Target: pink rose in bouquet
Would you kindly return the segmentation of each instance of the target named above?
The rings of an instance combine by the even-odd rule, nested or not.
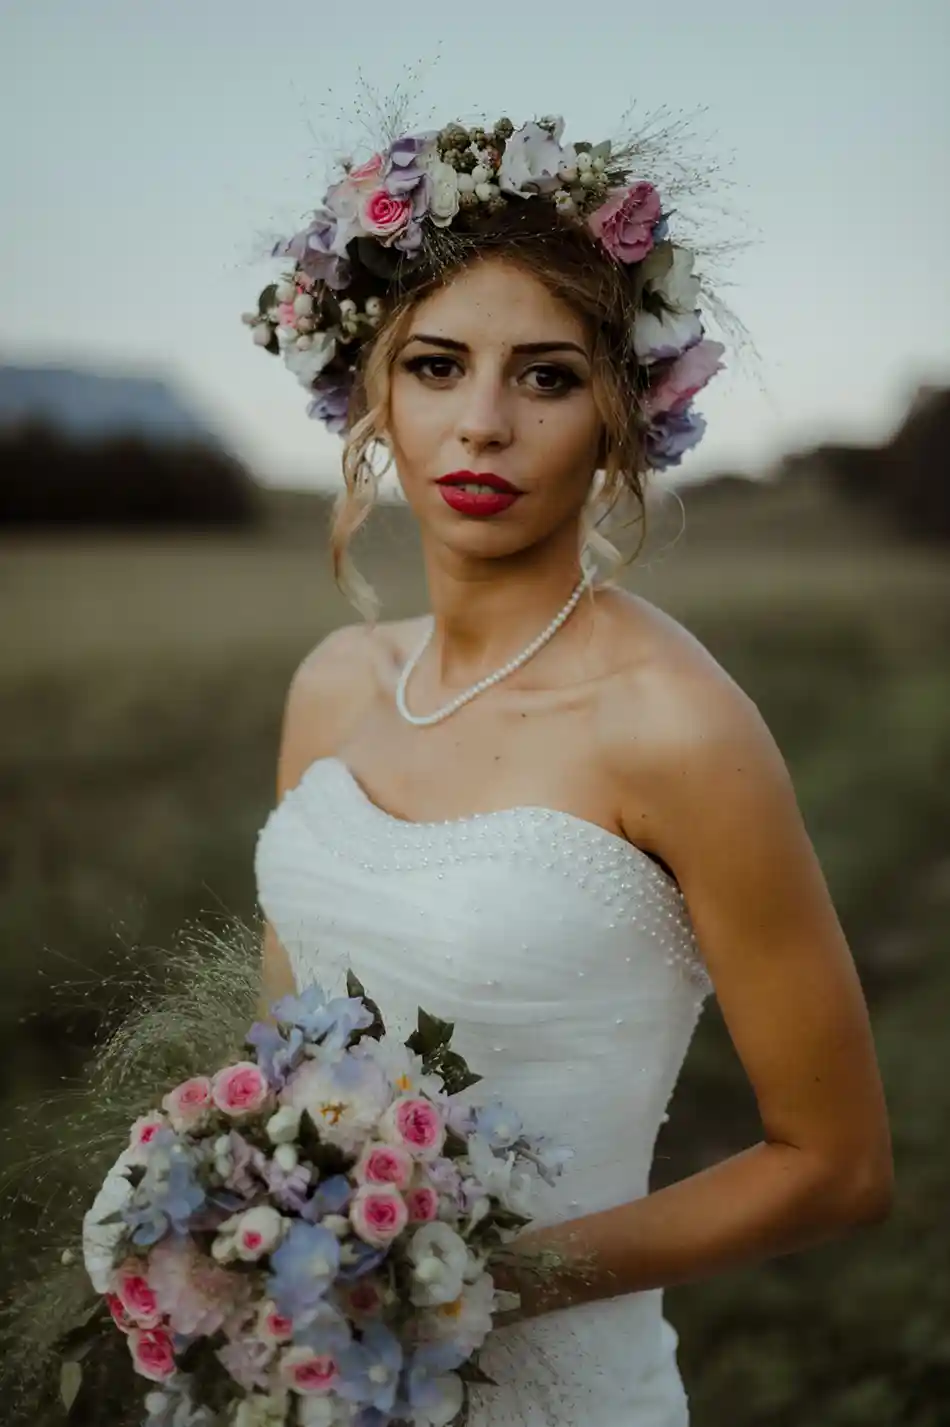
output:
[[[207,1076],[201,1076],[189,1079],[177,1086],[162,1099],[162,1107],[168,1116],[169,1122],[174,1130],[189,1130],[195,1128],[206,1119],[213,1105],[212,1082]]]
[[[416,1159],[428,1159],[437,1157],[444,1143],[445,1131],[442,1115],[436,1105],[425,1098],[406,1096],[394,1102],[383,1118],[382,1131],[384,1137],[396,1145],[403,1147]]]
[[[258,1066],[251,1062],[239,1062],[218,1072],[211,1081],[211,1092],[214,1105],[228,1116],[237,1117],[256,1114],[271,1102],[270,1090],[266,1078]]]
[[[115,1296],[133,1326],[146,1329],[157,1327],[162,1317],[154,1290],[142,1270],[141,1261],[131,1258],[116,1271],[115,1282]]]
[[[154,1382],[165,1382],[176,1373],[176,1365],[172,1339],[168,1332],[161,1328],[139,1330],[134,1328],[129,1335],[129,1343],[135,1368],[140,1375]]]

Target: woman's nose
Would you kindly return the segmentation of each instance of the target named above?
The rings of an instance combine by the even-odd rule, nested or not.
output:
[[[458,437],[467,448],[472,450],[497,449],[509,445],[512,438],[511,417],[504,385],[495,374],[478,377],[473,376],[460,392],[461,400],[458,423]]]

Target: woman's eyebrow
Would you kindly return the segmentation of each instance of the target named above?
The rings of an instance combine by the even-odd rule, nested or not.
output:
[[[512,348],[513,352],[521,354],[537,354],[558,351],[574,351],[587,358],[589,354],[580,345],[569,341],[558,340],[517,344]],[[413,333],[403,345],[407,346],[413,342],[420,342],[467,354],[471,350],[466,343],[451,338],[421,333]]]

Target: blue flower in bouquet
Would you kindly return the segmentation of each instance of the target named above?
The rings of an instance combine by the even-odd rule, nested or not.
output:
[[[391,1415],[372,1406],[361,1408],[352,1420],[352,1427],[388,1427],[393,1420]]]
[[[524,1155],[535,1164],[542,1179],[549,1185],[553,1185],[562,1172],[567,1163],[574,1159],[574,1150],[567,1146],[556,1144],[547,1137],[539,1137],[529,1141],[523,1148]]]
[[[180,1234],[187,1233],[192,1216],[205,1204],[205,1191],[197,1181],[194,1161],[188,1150],[171,1130],[163,1129],[156,1134],[150,1144],[144,1175],[122,1214],[132,1233],[134,1244],[147,1247],[155,1243],[170,1231]]]
[[[382,1323],[369,1323],[364,1330],[360,1343],[352,1343],[337,1359],[340,1377],[336,1386],[341,1396],[354,1403],[374,1408],[381,1413],[390,1413],[394,1406],[402,1368],[403,1356],[399,1341]]]
[[[355,1238],[351,1238],[342,1247],[338,1277],[340,1282],[347,1283],[355,1281],[376,1269],[386,1258],[388,1250],[375,1248]]]
[[[307,1316],[307,1323],[294,1330],[294,1343],[298,1346],[305,1346],[316,1354],[332,1356],[337,1359],[350,1346],[352,1339],[350,1326],[343,1314],[327,1301],[321,1301]]]
[[[301,1211],[302,1216],[310,1222],[314,1223],[327,1215],[342,1213],[346,1208],[352,1195],[352,1189],[345,1175],[334,1175],[321,1182],[312,1196]]]
[[[329,1230],[320,1226],[298,1221],[293,1223],[280,1246],[271,1256],[272,1273],[268,1281],[268,1292],[281,1315],[303,1321],[316,1310],[339,1271],[340,1253],[339,1242]]]
[[[257,1062],[272,1088],[276,1090],[283,1088],[288,1076],[297,1064],[304,1045],[304,1033],[298,1026],[292,1026],[286,1036],[274,1025],[264,1022],[256,1022],[247,1034],[246,1041],[257,1051]]]
[[[474,1112],[474,1129],[488,1140],[493,1150],[509,1149],[521,1137],[523,1128],[521,1119],[515,1112],[498,1100],[485,1106],[476,1108]]]
[[[461,1380],[454,1371],[466,1360],[468,1354],[455,1344],[448,1342],[421,1346],[413,1355],[404,1374],[404,1387],[410,1410],[438,1415],[439,1420],[448,1422],[461,1410],[463,1403],[463,1390]]]
[[[272,1006],[272,1013],[277,1021],[298,1028],[309,1043],[320,1044],[325,1051],[340,1053],[345,1048],[353,1032],[372,1026],[373,1016],[360,998],[338,997],[328,1001],[322,988],[317,985],[310,985],[298,996],[285,996]]]
[[[271,1198],[277,1206],[285,1211],[299,1215],[303,1213],[309,1203],[308,1195],[312,1178],[312,1172],[307,1166],[298,1163],[291,1169],[286,1169],[278,1163],[276,1159],[264,1160],[261,1174]]]

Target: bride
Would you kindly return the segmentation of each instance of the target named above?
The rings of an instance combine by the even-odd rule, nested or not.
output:
[[[558,1249],[566,1266],[545,1290],[520,1282],[521,1313],[492,1334],[481,1361],[497,1385],[475,1389],[471,1427],[684,1427],[689,1415],[662,1289],[794,1251],[888,1215],[893,1188],[888,1124],[861,987],[779,753],[754,705],[683,626],[594,572],[595,524],[622,492],[642,503],[645,473],[673,464],[703,431],[691,397],[718,369],[723,348],[703,338],[693,253],[669,237],[673,223],[631,149],[564,144],[559,119],[515,127],[505,119],[491,129],[408,136],[343,175],[305,230],[279,249],[290,270],[249,319],[256,342],[281,355],[311,394],[311,413],[345,435],[345,481],[331,540],[338,576],[370,616],[369,592],[350,569],[347,542],[372,507],[380,445],[388,453],[420,531],[432,613],[400,623],[360,622],[333,632],[302,660],[286,696],[276,803],[258,838],[255,875],[267,925],[263,955],[264,1002],[314,978],[330,986],[351,966],[395,1027],[411,1028],[418,1004],[456,1023],[456,1046],[494,1092],[576,1152],[527,1237]],[[713,991],[758,1101],[763,1138],[739,1154],[659,1192],[647,1193],[653,1147],[706,996]]]

